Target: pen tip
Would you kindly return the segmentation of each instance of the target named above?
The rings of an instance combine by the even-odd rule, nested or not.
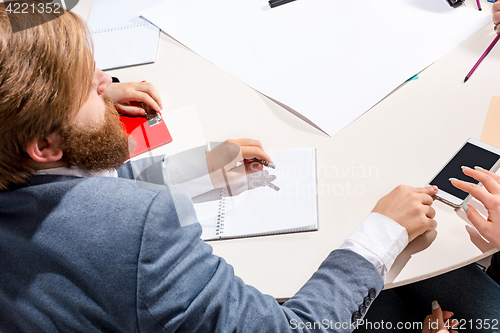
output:
[[[465,76],[464,83],[468,81],[467,80],[470,78],[466,77]]]

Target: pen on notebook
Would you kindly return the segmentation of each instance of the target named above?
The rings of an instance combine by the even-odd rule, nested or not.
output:
[[[271,8],[272,8],[291,2],[296,0],[269,0],[269,4]]]
[[[476,0],[476,2],[478,6],[479,11],[483,10],[482,9],[480,4],[480,0]]]
[[[267,167],[274,169],[276,168],[276,165],[272,163],[268,162],[264,160],[256,159],[258,158],[252,158],[254,159],[249,159],[245,161],[253,162],[257,162]]]
[[[479,59],[471,70],[467,75],[464,80],[464,83],[467,82],[467,81],[482,61],[488,54],[492,49],[498,41],[500,38],[500,34],[498,34],[493,41]]]

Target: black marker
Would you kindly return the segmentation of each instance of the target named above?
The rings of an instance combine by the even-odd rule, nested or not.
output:
[[[455,7],[457,7],[463,4],[464,2],[464,0],[447,0],[447,2],[448,2],[450,6]]]
[[[269,4],[271,8],[272,8],[291,2],[296,0],[269,0]]]

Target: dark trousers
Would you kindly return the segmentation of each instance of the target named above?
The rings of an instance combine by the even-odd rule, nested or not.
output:
[[[496,252],[492,257],[491,260],[491,264],[486,271],[487,274],[495,281],[500,285],[500,252]]]
[[[500,286],[476,265],[472,264],[433,278],[396,288],[382,291],[369,309],[364,319],[364,323],[354,332],[422,332],[422,327],[417,323],[422,323],[427,315],[431,314],[431,304],[434,300],[438,301],[442,309],[454,313],[453,318],[458,320],[458,332],[500,332]],[[499,273],[495,266],[493,270],[495,275]],[[497,264],[500,257],[497,255],[495,260]]]

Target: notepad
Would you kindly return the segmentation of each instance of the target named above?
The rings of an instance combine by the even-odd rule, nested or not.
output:
[[[193,198],[196,213],[203,230],[201,238],[205,240],[215,240],[318,230],[317,182],[316,171],[316,157],[315,148],[296,148],[268,152],[269,156],[277,166],[275,170],[267,168],[260,172],[249,175],[232,184],[229,188],[217,189]]]
[[[139,1],[131,0],[96,0],[93,4],[88,22],[92,35],[94,47],[96,66],[101,69],[104,70],[148,63],[153,63],[156,58],[157,49],[159,38],[159,29],[149,22],[140,17],[139,11],[146,9],[161,2],[161,0],[143,0]]]

